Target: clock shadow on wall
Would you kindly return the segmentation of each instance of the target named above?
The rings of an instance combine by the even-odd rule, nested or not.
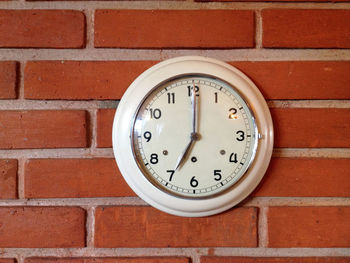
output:
[[[196,217],[213,215],[229,209],[244,199],[254,190],[261,180],[269,164],[273,147],[273,126],[270,113],[264,98],[253,82],[241,72],[227,63],[210,58],[194,56],[187,56],[167,60],[153,66],[140,75],[128,88],[118,106],[114,119],[112,136],[115,159],[124,178],[128,184],[139,197],[156,208],[168,213],[180,216]]]

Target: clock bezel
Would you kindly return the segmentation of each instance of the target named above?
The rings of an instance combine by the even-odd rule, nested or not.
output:
[[[193,217],[213,215],[229,209],[247,197],[256,187],[263,177],[271,158],[273,147],[273,127],[271,115],[264,98],[253,82],[245,75],[237,69],[226,63],[211,58],[194,56],[185,56],[171,59],[158,63],[141,74],[128,88],[118,106],[114,119],[112,136],[115,159],[125,180],[138,196],[151,205],[165,212],[175,215]],[[260,137],[254,159],[246,173],[235,184],[222,194],[204,199],[186,199],[164,192],[152,184],[141,171],[133,155],[130,131],[139,106],[147,94],[161,83],[171,78],[182,75],[194,75],[209,75],[222,80],[232,86],[240,93],[251,108]]]
[[[258,145],[258,136],[259,132],[256,123],[254,113],[245,98],[235,87],[228,83],[222,80],[210,75],[198,74],[190,75],[186,74],[184,75],[178,75],[166,80],[158,85],[148,92],[148,93],[140,103],[134,116],[133,123],[130,130],[130,139],[132,146],[133,155],[142,173],[154,186],[168,194],[176,196],[180,198],[187,199],[204,199],[211,198],[218,195],[222,195],[232,187],[245,175],[247,171],[253,163]],[[206,78],[211,79],[215,81],[223,82],[227,87],[235,91],[241,98],[247,107],[248,110],[253,119],[252,122],[254,133],[254,140],[252,140],[253,145],[253,152],[247,166],[243,170],[244,172],[237,178],[231,179],[233,180],[229,185],[218,192],[210,194],[205,196],[185,195],[169,190],[168,188],[157,182],[156,178],[151,176],[148,171],[137,157],[135,150],[135,139],[134,135],[135,125],[137,118],[140,109],[144,103],[149,97],[152,94],[161,87],[168,83],[185,77],[192,78]]]

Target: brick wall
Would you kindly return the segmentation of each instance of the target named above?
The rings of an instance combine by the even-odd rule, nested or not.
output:
[[[350,263],[350,18],[350,2],[346,0],[330,1],[324,0],[268,1],[159,1],[0,1],[0,263],[82,262],[121,263],[297,263]],[[135,77],[158,61],[179,55],[203,55],[225,60],[243,71],[255,82],[266,98],[271,109],[276,133],[275,148],[269,169],[261,185],[239,206],[219,215],[206,218],[180,218],[159,212],[136,197],[123,180],[114,161],[111,146],[111,130],[114,113],[122,94]]]

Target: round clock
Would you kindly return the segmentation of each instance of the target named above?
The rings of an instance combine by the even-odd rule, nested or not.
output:
[[[237,69],[223,62],[211,58],[188,56],[167,60],[155,65],[140,75],[128,88],[118,106],[113,125],[113,150],[119,169],[128,184],[138,196],[151,205],[165,212],[181,216],[206,216],[218,213],[231,208],[250,194],[261,180],[268,166],[271,157],[273,145],[273,127],[270,112],[262,95],[252,81]]]

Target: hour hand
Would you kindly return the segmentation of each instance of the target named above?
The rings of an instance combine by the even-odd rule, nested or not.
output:
[[[177,161],[176,166],[174,170],[176,171],[180,166],[182,164],[188,153],[194,140],[191,137],[191,141],[188,144],[185,149],[179,157]]]
[[[176,164],[175,171],[181,166],[191,148],[191,147],[195,141],[199,139],[199,137],[197,133],[191,133],[191,139],[189,143],[188,144],[185,149],[179,157]]]

